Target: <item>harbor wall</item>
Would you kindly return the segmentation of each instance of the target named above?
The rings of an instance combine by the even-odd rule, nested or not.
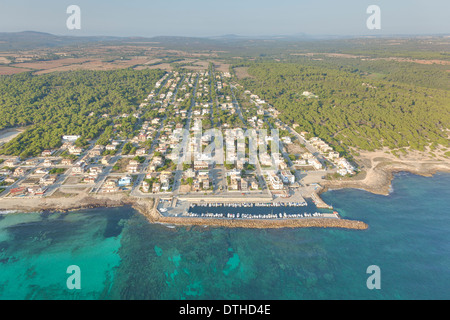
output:
[[[174,225],[191,226],[207,226],[216,227],[239,228],[255,228],[259,229],[290,228],[318,227],[319,228],[342,228],[349,229],[364,230],[368,228],[367,224],[361,221],[331,218],[282,219],[278,220],[272,219],[224,219],[204,218],[182,217],[168,217],[161,215],[157,209],[159,198],[154,201],[140,202],[136,203],[135,208],[145,216],[150,223],[161,223]]]

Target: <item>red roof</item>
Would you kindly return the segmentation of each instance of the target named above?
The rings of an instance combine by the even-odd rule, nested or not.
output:
[[[14,188],[10,190],[10,193],[14,193],[21,192],[25,190],[25,187],[17,187],[19,188]]]

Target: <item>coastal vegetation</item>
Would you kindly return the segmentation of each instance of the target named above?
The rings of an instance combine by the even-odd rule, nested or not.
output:
[[[29,125],[30,127],[23,133],[7,143],[0,149],[0,153],[8,155],[17,155],[24,158],[37,155],[44,150],[56,148],[61,145],[61,136],[66,135],[81,135],[80,142],[100,137],[100,143],[106,144],[112,133],[112,124],[119,124],[121,133],[126,136],[132,135],[135,121],[134,117],[118,118],[124,114],[131,114],[148,93],[148,88],[154,85],[163,75],[165,71],[157,70],[136,70],[125,69],[110,71],[81,71],[61,72],[42,75],[27,73],[0,77],[0,130],[12,127]]]
[[[332,145],[336,151],[349,155],[352,148],[371,151],[387,147],[392,150],[406,149],[423,151],[427,148],[449,147],[448,130],[450,126],[450,96],[448,88],[448,71],[445,76],[437,69],[410,66],[411,71],[386,74],[384,77],[374,77],[371,72],[330,60],[324,61],[314,61],[310,59],[301,59],[302,63],[296,62],[264,62],[246,63],[250,77],[238,80],[242,85],[272,105],[280,112],[279,119],[291,125],[298,124],[297,131],[304,131],[321,138]],[[440,76],[431,81],[425,80],[434,73]],[[398,70],[408,70],[405,66],[398,66]],[[242,67],[242,62],[234,67]]]

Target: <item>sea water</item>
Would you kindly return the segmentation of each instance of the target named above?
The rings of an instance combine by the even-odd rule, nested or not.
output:
[[[368,230],[354,230],[322,228],[274,229],[235,229],[204,227],[176,227],[149,223],[130,207],[94,209],[70,213],[28,214],[17,213],[0,215],[0,299],[450,299],[450,174],[440,173],[431,178],[401,173],[394,176],[392,193],[388,196],[376,195],[360,190],[349,189],[329,192],[322,195],[324,201],[334,206],[344,218],[361,220],[369,224]],[[77,264],[80,268],[81,289],[68,289],[66,283],[68,276],[66,268]],[[377,265],[380,271],[380,290],[367,288],[368,266]],[[242,210],[258,210],[258,208],[238,208]],[[306,208],[298,207],[301,212]]]

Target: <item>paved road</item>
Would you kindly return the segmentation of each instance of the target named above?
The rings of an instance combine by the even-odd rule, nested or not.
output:
[[[188,111],[186,125],[185,125],[182,139],[179,152],[180,152],[180,159],[182,159],[188,152],[190,136],[190,125],[192,117],[192,109],[195,104],[195,97],[198,85],[199,75],[197,75],[194,86],[191,100],[191,104]],[[172,188],[174,197],[178,195],[183,171],[183,161],[179,160],[177,166],[174,177],[174,183]]]
[[[256,158],[256,169],[258,182],[261,187],[262,185],[262,190],[267,192],[270,195],[272,195],[265,179],[262,172],[262,168],[259,160],[257,156]],[[234,105],[237,111],[238,115],[244,124],[245,125],[245,129],[249,129],[247,123],[244,119],[243,117],[241,108],[235,96],[234,91],[233,92],[234,87],[230,85],[233,101],[233,105]]]
[[[161,122],[154,139],[152,142],[150,149],[147,155],[145,155],[145,160],[140,166],[140,170],[135,180],[131,189],[131,195],[141,197],[148,194],[146,194],[140,191],[140,186],[145,177],[147,173],[147,167],[149,166],[150,162],[154,155],[155,151],[162,128],[163,129],[166,118],[167,120],[167,115],[165,115]],[[177,93],[180,85],[184,81],[184,76],[178,82],[175,90],[171,100],[169,103],[173,103]],[[161,89],[164,85],[172,76],[172,73],[160,87],[157,94],[155,94],[155,97],[158,96]]]

